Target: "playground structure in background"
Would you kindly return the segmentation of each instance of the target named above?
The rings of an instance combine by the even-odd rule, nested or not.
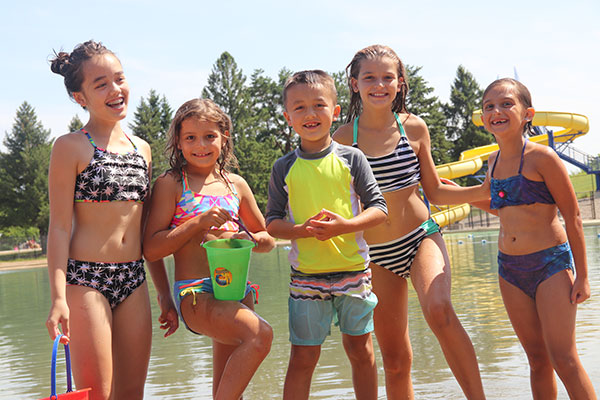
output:
[[[588,155],[572,146],[572,142],[589,131],[589,121],[587,117],[580,114],[560,112],[536,111],[532,122],[534,129],[537,134],[529,137],[530,141],[549,146],[555,150],[560,158],[576,166],[589,174],[594,174],[596,178],[596,187],[600,189],[600,157]],[[440,178],[453,179],[473,175],[479,172],[487,161],[491,153],[499,149],[497,143],[470,149],[462,152],[458,161],[436,166],[437,171]],[[466,218],[470,212],[470,204],[455,205],[439,207],[431,204],[432,218],[441,226],[446,226]],[[481,111],[475,111],[472,117],[473,123],[478,126],[482,126]],[[564,129],[554,133],[547,127],[560,127]]]

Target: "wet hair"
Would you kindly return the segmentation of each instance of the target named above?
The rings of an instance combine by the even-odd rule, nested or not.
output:
[[[64,84],[69,95],[73,100],[73,92],[81,92],[81,87],[84,79],[83,72],[83,66],[85,62],[98,55],[106,54],[110,54],[116,57],[114,53],[107,48],[100,42],[96,42],[89,40],[76,46],[70,54],[62,51],[58,53],[54,52],[55,57],[50,60],[51,64],[51,71],[64,77]]]
[[[287,93],[289,89],[297,85],[303,84],[314,87],[315,86],[320,86],[327,90],[332,97],[334,103],[337,103],[337,91],[335,87],[335,83],[332,77],[324,71],[320,70],[307,70],[301,71],[295,73],[286,80],[283,90],[283,96],[282,94],[284,108],[287,108],[286,101],[287,103]]]
[[[515,79],[511,78],[502,78],[494,81],[487,87],[483,93],[482,102],[491,89],[497,86],[510,86],[514,91],[518,100],[519,100],[523,107],[528,108],[533,107],[531,95],[527,87],[520,82]],[[536,135],[532,125],[532,121],[528,121],[525,125],[524,132],[530,135]]]
[[[359,116],[362,110],[362,100],[359,93],[355,92],[352,87],[352,78],[358,80],[358,76],[360,72],[361,64],[362,60],[374,60],[387,57],[393,60],[397,65],[397,73],[399,78],[404,78],[400,85],[400,90],[397,94],[392,104],[392,111],[399,113],[408,113],[406,105],[406,99],[409,88],[407,80],[405,67],[403,63],[396,53],[390,47],[382,45],[372,45],[358,51],[346,68],[346,76],[351,95],[348,113],[347,112],[346,122],[350,122],[355,118]]]
[[[180,178],[182,174],[182,170],[186,162],[181,151],[178,146],[182,122],[190,118],[196,118],[199,120],[212,122],[216,123],[224,143],[217,161],[218,172],[227,183],[224,173],[238,167],[237,159],[234,154],[232,135],[232,122],[229,116],[216,104],[212,100],[197,98],[186,102],[177,110],[169,128],[167,135],[167,151],[172,172]],[[225,136],[225,132],[229,132],[229,136]]]

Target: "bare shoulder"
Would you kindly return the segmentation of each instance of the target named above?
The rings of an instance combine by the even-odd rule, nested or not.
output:
[[[176,175],[174,172],[169,170],[162,173],[156,180],[154,184],[154,188],[153,190],[177,192],[182,190],[182,183],[180,179]]]
[[[151,148],[149,144],[144,140],[141,138],[136,136],[132,136],[131,139],[140,152],[144,155],[145,160],[150,160],[151,158]]]
[[[352,145],[353,141],[353,123],[348,123],[339,127],[334,133],[332,137],[336,142],[346,145]]]
[[[241,176],[237,174],[233,173],[228,173],[226,176],[236,188],[238,190],[250,190],[249,186],[245,179]]]
[[[71,160],[75,162],[88,162],[93,152],[93,148],[90,144],[86,136],[76,132],[72,132],[60,136],[55,140],[52,146],[52,158],[56,159],[57,157],[64,161]]]
[[[424,120],[420,117],[414,114],[403,114],[398,114],[402,124],[409,139],[417,140],[425,134],[429,135],[428,134],[428,129],[426,124]]]
[[[536,163],[536,164],[540,163],[544,164],[549,163],[558,162],[559,158],[555,150],[548,146],[535,143],[531,142],[528,142],[525,154],[530,161]]]

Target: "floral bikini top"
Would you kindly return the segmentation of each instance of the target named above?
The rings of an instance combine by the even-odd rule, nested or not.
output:
[[[237,192],[232,182],[226,176],[227,184],[232,193],[223,196],[219,195],[216,196],[197,193],[190,189],[186,173],[183,169],[182,176],[183,191],[180,199],[176,206],[175,212],[171,222],[170,228],[174,228],[212,208],[214,206],[220,207],[228,211],[235,220],[239,219],[239,211],[240,201],[237,196]],[[224,231],[239,232],[239,225],[233,221],[228,221],[216,229],[214,226],[213,229]]]
[[[518,174],[505,179],[495,179],[493,176],[496,165],[501,152],[498,152],[491,171],[491,185],[490,190],[491,194],[490,209],[499,209],[508,206],[528,205],[533,203],[556,204],[544,181],[535,181],[528,179],[521,173],[523,165],[525,147],[528,141],[525,141],[522,151]]]
[[[149,186],[148,168],[145,159],[138,151],[132,140],[125,134],[135,150],[124,154],[114,153],[98,147],[85,129],[80,130],[86,135],[94,150],[93,156],[86,168],[76,176],[74,202],[96,202],[129,201],[144,202],[148,194]]]

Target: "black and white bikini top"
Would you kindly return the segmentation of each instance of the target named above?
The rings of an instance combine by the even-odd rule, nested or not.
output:
[[[86,168],[76,176],[74,202],[96,202],[129,201],[144,202],[148,194],[149,186],[148,168],[145,159],[138,151],[132,140],[126,135],[127,139],[131,142],[134,150],[125,154],[113,153],[97,146],[87,131],[81,128],[81,132],[85,134],[94,148],[93,156]]]
[[[395,149],[390,153],[384,156],[374,157],[366,155],[380,189],[384,193],[406,188],[418,184],[420,180],[420,166],[418,159],[411,146],[407,138],[398,115],[394,113],[401,135],[400,139]],[[354,120],[353,137],[353,142],[352,147],[358,148],[358,124],[359,116]]]

